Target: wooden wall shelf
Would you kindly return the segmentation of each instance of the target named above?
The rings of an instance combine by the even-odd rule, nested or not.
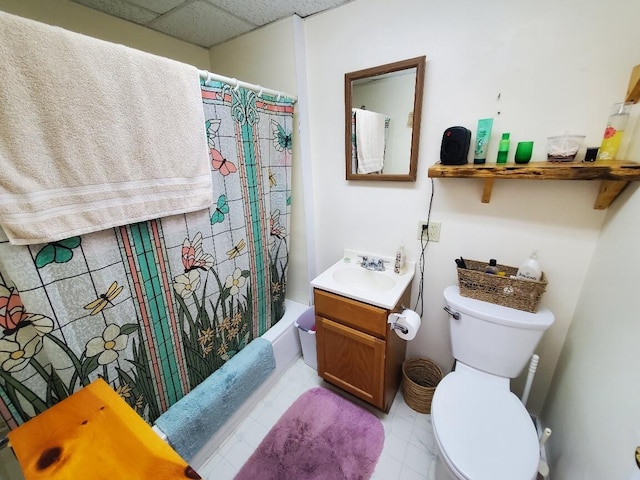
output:
[[[534,162],[526,164],[516,164],[512,163],[502,164],[489,163],[480,165],[473,164],[457,165],[443,165],[439,162],[428,169],[428,176],[434,178],[484,178],[484,188],[482,196],[482,203],[489,203],[493,186],[494,179],[527,179],[550,180],[601,180],[600,189],[593,209],[606,209],[622,191],[630,181],[640,181],[640,163],[619,161],[597,161],[595,162],[566,162],[562,163],[544,162]]]

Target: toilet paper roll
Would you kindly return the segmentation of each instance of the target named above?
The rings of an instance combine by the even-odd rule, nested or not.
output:
[[[389,315],[388,319],[388,323],[394,324],[406,328],[406,333],[403,333],[399,328],[394,328],[395,333],[402,339],[409,341],[414,339],[421,325],[421,317],[413,310],[406,309],[401,313],[394,313]]]

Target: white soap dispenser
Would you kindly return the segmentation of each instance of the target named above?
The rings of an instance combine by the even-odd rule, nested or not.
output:
[[[406,267],[406,258],[404,245],[402,241],[397,251],[394,266],[394,272],[401,275],[405,273]]]
[[[542,276],[542,271],[538,259],[537,251],[533,251],[529,258],[524,262],[517,272],[516,277],[522,279],[540,281]]]

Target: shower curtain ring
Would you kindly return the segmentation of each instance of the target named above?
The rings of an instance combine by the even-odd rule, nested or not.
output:
[[[277,101],[280,101],[281,96],[281,92],[279,90],[277,93]]]
[[[240,83],[238,79],[235,78],[233,79],[235,83],[234,90],[235,91],[237,92],[238,91],[240,87]]]
[[[207,73],[206,78],[206,79],[205,83],[209,83],[211,80],[211,73],[209,72],[205,72]]]
[[[263,94],[263,87],[262,87],[259,85],[257,86],[259,90],[258,93],[258,97],[261,98],[262,98]]]

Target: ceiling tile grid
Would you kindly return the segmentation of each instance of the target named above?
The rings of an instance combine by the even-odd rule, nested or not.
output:
[[[244,2],[233,0],[206,0],[210,3],[234,15],[245,19],[257,25],[265,25],[279,19],[287,17],[295,13],[295,8],[293,8],[294,0],[280,0],[276,1],[264,0],[255,0],[251,2],[251,8],[247,8]]]
[[[145,8],[159,14],[163,14],[185,3],[185,0],[128,0],[129,2]]]
[[[178,39],[207,48],[248,32],[262,26],[295,14],[304,17],[347,3],[353,0],[71,0],[77,3],[132,22],[143,25]]]
[[[207,48],[211,46],[255,29],[257,25],[249,23],[213,6],[205,0],[198,0],[171,11],[148,24],[149,27],[185,41]]]
[[[158,14],[124,0],[74,0],[74,2],[103,12],[113,16],[125,19],[138,24],[145,24],[158,17]]]

